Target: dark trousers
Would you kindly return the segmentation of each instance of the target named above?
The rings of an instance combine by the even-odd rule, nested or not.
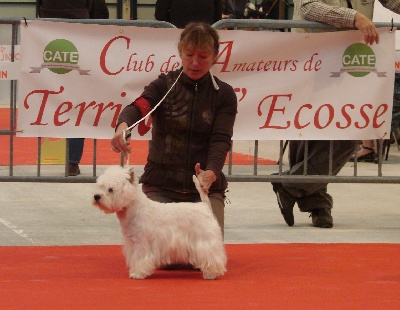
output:
[[[70,138],[69,140],[68,138],[69,148],[69,163],[79,164],[82,157],[84,145],[84,138]]]
[[[308,158],[304,158],[305,142],[296,140],[289,143],[289,159],[290,169],[284,174],[293,175],[304,175],[305,163],[307,159],[307,175],[329,175],[329,159],[330,141],[320,140],[312,140],[308,141]],[[309,211],[316,208],[332,207],[333,203],[332,198],[327,192],[327,183],[290,183],[290,181],[282,183],[284,187],[292,196],[296,197],[299,207],[301,211]],[[333,143],[332,175],[337,175],[345,164],[347,163],[355,148],[355,140],[335,140]]]

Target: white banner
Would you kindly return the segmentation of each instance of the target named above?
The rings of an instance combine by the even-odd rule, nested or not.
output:
[[[10,82],[3,83],[3,81],[15,80],[19,79],[19,63],[20,55],[19,50],[20,46],[18,45],[14,47],[14,58],[12,52],[12,45],[0,45],[0,107],[5,106],[10,106]],[[1,32],[0,35],[1,38]]]
[[[19,69],[19,62],[0,62],[0,81],[3,80],[16,80],[18,79]]]
[[[400,73],[400,50],[396,50],[395,55],[395,73]]]
[[[0,81],[3,80],[16,80],[20,77],[18,77],[19,73],[19,67],[20,53],[19,51],[20,47],[19,45],[15,46],[14,59],[12,59],[12,46],[10,45],[0,45]],[[10,61],[15,60],[12,62]]]
[[[234,130],[234,140],[327,139],[360,139],[381,138],[389,134],[393,96],[395,55],[394,34],[387,29],[380,28],[380,44],[365,45],[360,31],[305,34],[261,31],[219,30],[221,42],[219,61],[212,67],[212,72],[221,79],[233,86],[237,93],[239,105],[237,119]],[[30,21],[28,27],[21,27],[21,66],[19,95],[18,136],[112,138],[117,117],[122,108],[140,96],[144,86],[157,77],[160,73],[180,68],[180,61],[177,46],[181,29],[169,29],[98,25],[89,25],[40,21]],[[150,139],[149,135],[141,137],[137,139]]]

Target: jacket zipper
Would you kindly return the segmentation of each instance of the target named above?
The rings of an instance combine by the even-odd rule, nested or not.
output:
[[[189,171],[195,167],[189,167],[190,157],[191,156],[190,151],[190,143],[193,131],[193,124],[195,112],[198,88],[198,84],[196,82],[194,89],[194,94],[192,102],[190,107],[190,111],[189,126],[187,136],[186,157],[186,167],[187,171]],[[188,182],[187,175],[185,175],[184,186],[184,190],[187,190],[189,186],[188,187]]]

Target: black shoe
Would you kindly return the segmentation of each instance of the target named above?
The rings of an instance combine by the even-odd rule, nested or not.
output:
[[[375,160],[375,153],[371,152],[364,155],[360,155],[362,156],[357,157],[357,162],[374,162]],[[354,162],[355,160],[355,155],[352,155],[350,159],[350,162]]]
[[[332,228],[333,226],[333,219],[331,215],[331,209],[327,208],[322,208],[318,209],[313,209],[311,212],[312,222],[313,226],[323,228]]]
[[[357,157],[357,162],[375,162],[377,157],[377,154],[375,153],[373,148],[363,146],[360,148],[365,149],[370,151],[370,152],[363,155]],[[355,160],[356,155],[352,155],[349,160],[350,162],[354,162]]]
[[[80,174],[80,169],[78,165],[78,164],[73,163],[69,163],[68,176],[76,176]]]
[[[274,191],[277,197],[278,204],[282,215],[284,219],[288,226],[293,226],[294,224],[294,218],[293,211],[294,205],[296,202],[295,198],[288,193],[284,188],[282,184],[280,183],[271,182]]]

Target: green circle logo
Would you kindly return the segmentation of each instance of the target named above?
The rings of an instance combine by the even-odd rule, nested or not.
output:
[[[73,70],[76,66],[78,62],[79,58],[78,50],[73,43],[67,40],[63,39],[57,39],[52,41],[46,46],[44,51],[43,56],[44,63],[46,63],[49,70],[57,74],[65,74]]]
[[[347,73],[355,77],[363,77],[367,75],[372,71],[369,69],[375,67],[376,62],[376,58],[374,53],[370,46],[362,43],[356,43],[349,46],[345,51],[342,58],[342,63],[344,68],[348,68]]]

